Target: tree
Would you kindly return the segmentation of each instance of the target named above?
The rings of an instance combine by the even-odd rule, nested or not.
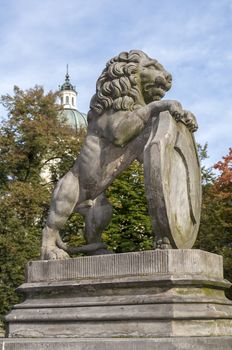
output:
[[[225,277],[232,282],[232,201],[232,149],[230,149],[228,155],[226,156],[213,167],[221,173],[217,177],[213,175],[211,170],[211,176],[208,176],[203,186],[202,208],[201,223],[197,242],[196,243],[196,247],[211,252],[222,255],[224,259],[224,263]],[[232,299],[232,291],[231,288],[228,292],[228,296]]]
[[[1,102],[6,108],[8,112],[8,118],[0,124],[0,245],[1,249],[0,260],[0,298],[1,302],[0,314],[4,315],[9,309],[14,304],[20,299],[13,290],[24,281],[24,269],[28,260],[38,259],[40,250],[40,242],[43,223],[47,215],[52,190],[55,183],[71,166],[81,145],[84,135],[84,130],[80,130],[78,135],[57,118],[60,107],[56,102],[57,94],[52,92],[45,93],[42,87],[36,85],[34,88],[24,91],[15,86],[13,96],[7,95],[1,97]],[[49,176],[50,181],[46,181]]]
[[[134,161],[131,166],[116,179],[107,191],[107,196],[110,200],[113,206],[113,215],[111,223],[104,234],[104,239],[112,250],[116,252],[136,251],[143,250],[152,249],[154,239],[152,231],[151,221],[148,212],[147,199],[146,201],[144,186],[143,167],[138,161]]]

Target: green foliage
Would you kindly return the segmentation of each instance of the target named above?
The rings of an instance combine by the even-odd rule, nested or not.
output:
[[[137,251],[151,249],[153,245],[153,237],[150,217],[148,215],[147,202],[145,196],[143,176],[143,168],[136,160],[132,165],[117,178],[110,187],[107,192],[107,196],[110,200],[113,206],[113,213],[112,222],[104,234],[104,239],[112,250],[116,252]]]
[[[197,148],[198,154],[201,164],[201,172],[202,184],[203,186],[213,182],[215,179],[215,175],[213,171],[212,167],[207,168],[204,164],[203,166],[203,161],[208,158],[209,158],[207,152],[208,145],[206,142],[203,146],[199,144],[197,144]]]
[[[60,107],[56,102],[57,94],[50,92],[45,94],[42,87],[35,86],[35,88],[24,91],[15,86],[13,96],[7,95],[1,97],[1,101],[8,111],[8,118],[0,124],[0,248],[0,269],[0,312],[2,316],[19,300],[19,296],[15,293],[14,289],[24,281],[24,271],[27,261],[39,258],[42,227],[46,216],[54,184],[72,165],[83,139],[84,133],[82,129],[78,136],[68,127],[60,123],[57,117]]]

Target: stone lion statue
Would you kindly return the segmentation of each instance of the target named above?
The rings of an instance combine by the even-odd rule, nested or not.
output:
[[[105,68],[96,83],[96,92],[91,100],[88,115],[88,125],[87,134],[81,151],[74,165],[70,170],[58,183],[54,191],[49,213],[45,227],[43,231],[41,259],[61,259],[69,257],[68,253],[83,252],[90,254],[102,254],[108,252],[101,239],[101,234],[111,220],[112,208],[105,196],[104,191],[122,171],[126,169],[135,159],[143,162],[143,151],[151,131],[152,119],[157,117],[161,111],[169,111],[175,120],[183,122],[193,133],[197,128],[196,120],[192,113],[184,110],[179,102],[172,100],[161,100],[167,91],[171,88],[172,80],[171,76],[158,61],[147,56],[144,52],[137,50],[122,53],[108,61]],[[74,211],[83,215],[85,219],[85,229],[84,236],[87,244],[82,247],[67,247],[62,241],[59,231],[65,224],[70,215]]]

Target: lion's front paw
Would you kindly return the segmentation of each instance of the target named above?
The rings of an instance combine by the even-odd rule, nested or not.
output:
[[[68,254],[62,249],[59,248],[55,246],[51,247],[42,248],[41,253],[41,259],[44,260],[53,260],[66,259],[70,258]]]
[[[163,238],[156,240],[154,244],[154,249],[172,249],[172,246],[169,239],[167,237],[163,237]]]
[[[191,112],[187,111],[185,111],[183,119],[183,121],[190,131],[190,132],[194,132],[198,129],[198,125],[195,117]]]
[[[168,109],[170,113],[177,123],[178,122],[182,122],[186,125],[190,132],[194,132],[198,129],[198,125],[195,117],[192,113],[186,110],[184,110],[179,102],[174,100],[169,100],[168,103]]]
[[[173,100],[171,100],[169,105],[168,108],[169,111],[172,117],[178,122],[183,119],[185,111],[182,109],[182,105],[177,101]]]

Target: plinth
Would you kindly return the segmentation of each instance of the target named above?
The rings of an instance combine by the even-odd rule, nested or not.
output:
[[[157,250],[150,251],[98,256],[52,261],[35,261],[28,264],[25,284],[21,285],[18,289],[25,294],[25,301],[15,306],[6,319],[8,323],[8,340],[4,340],[4,350],[28,349],[32,350],[43,349],[113,350],[126,349],[140,350],[200,349],[232,349],[232,302],[225,298],[224,291],[231,284],[223,278],[223,262],[221,256],[199,250]]]

